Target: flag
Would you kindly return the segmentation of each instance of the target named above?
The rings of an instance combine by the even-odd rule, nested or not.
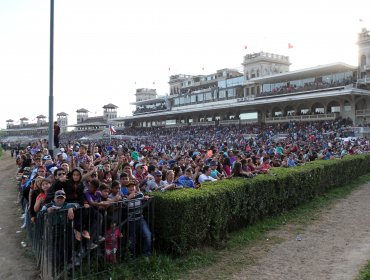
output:
[[[170,67],[168,69],[170,72]]]
[[[109,130],[111,134],[115,134],[116,132],[116,131],[113,125],[110,124],[109,126]]]
[[[361,18],[359,18],[359,22],[361,22],[362,24],[363,20],[362,18]]]
[[[204,67],[202,67],[203,72],[204,71]]]
[[[245,44],[244,49],[247,49],[247,45],[246,46]]]
[[[153,81],[153,85],[155,85],[155,81]]]
[[[288,43],[288,49],[294,48],[292,47],[294,46],[290,43]]]

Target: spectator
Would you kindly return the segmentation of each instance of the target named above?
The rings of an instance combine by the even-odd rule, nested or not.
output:
[[[54,146],[57,148],[59,148],[59,139],[60,131],[60,127],[57,121],[55,121],[54,124],[54,130],[53,128],[54,134]]]

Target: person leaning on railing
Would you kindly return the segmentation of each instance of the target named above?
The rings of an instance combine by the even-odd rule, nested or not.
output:
[[[129,234],[129,238],[130,242],[129,249],[132,255],[136,255],[136,238],[137,234],[140,234],[140,238],[143,238],[144,244],[143,253],[145,257],[150,257],[152,250],[152,235],[148,225],[143,215],[143,201],[149,199],[149,196],[144,196],[142,192],[138,191],[137,190],[135,182],[131,181],[127,186],[129,194],[123,201],[127,203],[128,209]]]

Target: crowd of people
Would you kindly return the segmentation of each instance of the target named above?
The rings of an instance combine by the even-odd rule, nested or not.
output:
[[[298,123],[293,122],[280,124],[219,127],[215,126],[168,128],[125,128],[121,133],[130,136],[125,140],[112,139],[80,141],[71,137],[61,137],[59,152],[53,156],[49,154],[48,144],[45,139],[31,143],[25,148],[19,148],[17,154],[13,154],[19,169],[20,188],[23,195],[23,203],[26,215],[24,227],[29,223],[34,223],[40,214],[65,210],[68,219],[76,221],[73,230],[75,239],[81,242],[85,240],[87,250],[93,250],[105,241],[106,260],[116,262],[117,243],[124,231],[113,218],[102,227],[102,212],[107,211],[111,205],[118,203],[126,203],[129,215],[130,231],[126,233],[130,252],[135,251],[136,235],[139,234],[143,244],[142,252],[146,257],[150,256],[152,249],[152,233],[142,213],[142,206],[154,192],[166,192],[186,188],[199,188],[205,183],[231,179],[235,177],[244,177],[248,180],[260,174],[273,174],[274,168],[288,168],[318,160],[339,160],[350,155],[369,152],[370,144],[368,138],[347,137],[346,133],[351,126],[351,121],[344,119],[333,121],[325,121]],[[90,214],[76,215],[77,209],[86,209]],[[96,230],[92,230],[91,224],[98,225]]]

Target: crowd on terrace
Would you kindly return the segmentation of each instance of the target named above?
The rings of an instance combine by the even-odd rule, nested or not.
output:
[[[128,140],[106,139],[81,141],[77,139],[85,132],[66,133],[61,139],[60,150],[53,158],[49,153],[47,140],[34,141],[23,148],[10,143],[3,143],[4,148],[10,148],[19,168],[19,180],[24,199],[24,209],[33,224],[37,218],[39,212],[51,212],[55,210],[55,206],[62,205],[62,209],[68,209],[68,217],[72,219],[77,208],[93,208],[99,213],[113,202],[148,199],[152,193],[174,191],[185,188],[200,188],[206,182],[212,182],[240,177],[250,180],[260,174],[274,174],[274,168],[288,168],[318,160],[338,160],[351,155],[369,152],[370,144],[368,138],[345,138],[345,131],[351,127],[351,120],[339,119],[335,121],[303,122],[294,122],[266,125],[253,125],[220,127],[214,126],[167,128],[129,128],[118,131],[123,134],[131,136]],[[107,236],[107,232],[93,233],[83,227],[83,221],[79,220],[75,223],[81,227],[74,229],[76,240],[90,239],[86,249],[95,249]],[[141,233],[145,241],[143,254],[148,257],[151,253],[151,233],[143,217],[139,214]],[[99,214],[95,214],[92,223],[98,223]],[[114,256],[108,255],[108,260],[115,261]]]
[[[352,78],[349,78],[338,81],[334,81],[334,80],[329,82],[321,80],[320,81],[310,82],[304,83],[304,85],[298,86],[296,84],[288,82],[286,84],[275,87],[272,90],[268,91],[264,91],[257,95],[257,97],[261,97],[274,95],[285,94],[300,92],[319,90],[324,89],[341,87],[349,85],[354,83],[354,80]]]

